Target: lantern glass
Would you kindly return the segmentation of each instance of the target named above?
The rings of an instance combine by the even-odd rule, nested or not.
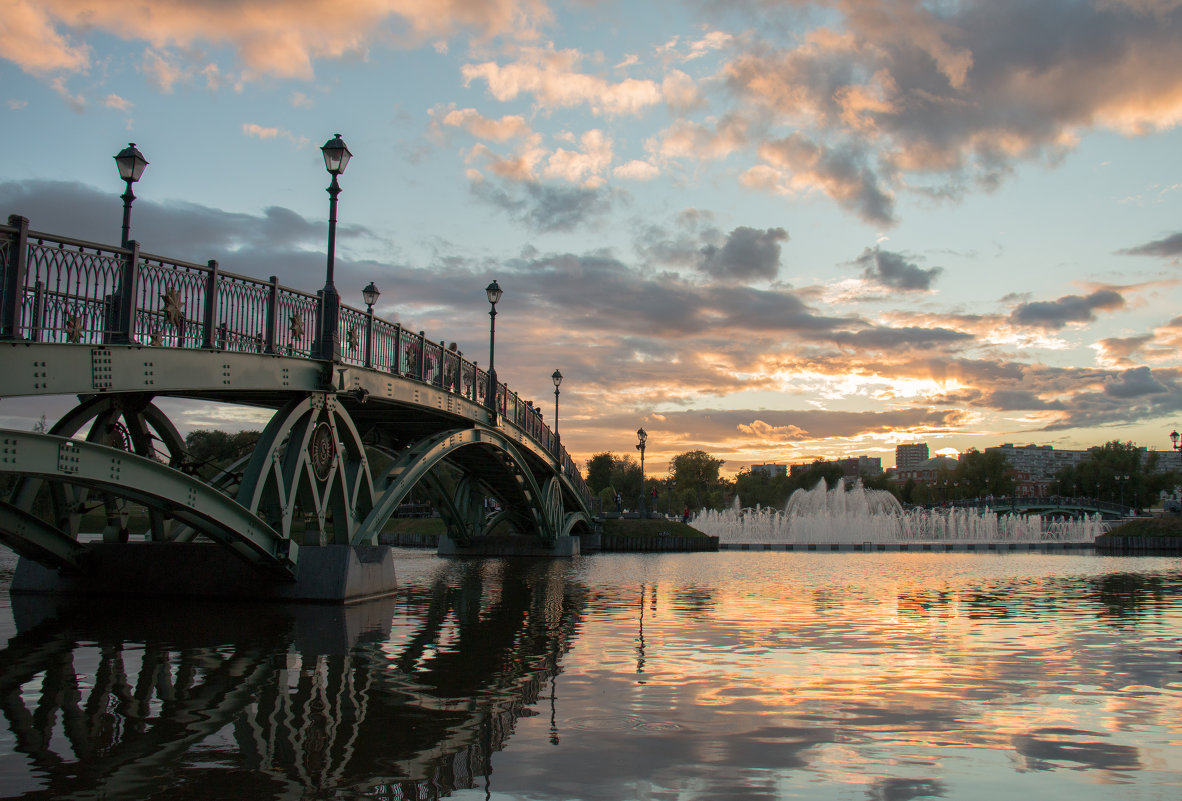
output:
[[[330,174],[338,175],[343,173],[352,155],[338,133],[321,147],[326,169]]]
[[[121,179],[134,183],[139,180],[148,163],[141,152],[137,149],[134,143],[129,143],[128,147],[115,156]]]
[[[498,303],[502,296],[503,292],[496,280],[493,280],[486,288],[486,293],[489,303],[495,306]]]

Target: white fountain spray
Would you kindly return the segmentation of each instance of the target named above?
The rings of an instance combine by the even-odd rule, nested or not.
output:
[[[1063,542],[1090,543],[1105,530],[1099,515],[1048,521],[1036,516],[1002,513],[987,509],[941,508],[904,510],[896,498],[887,491],[866,489],[859,480],[847,489],[841,482],[830,490],[823,479],[812,490],[798,489],[790,496],[784,511],[768,508],[741,508],[738,497],[729,509],[718,512],[703,509],[691,520],[691,525],[706,534],[719,537],[722,544],[741,543],[756,544],[779,543],[821,544],[910,542],[1017,543]]]

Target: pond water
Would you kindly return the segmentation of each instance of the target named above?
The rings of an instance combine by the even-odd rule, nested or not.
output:
[[[1182,559],[1044,554],[727,552],[712,554],[592,555],[564,561],[516,560],[448,561],[422,551],[396,551],[400,588],[396,597],[351,607],[162,603],[154,601],[68,603],[0,594],[0,797],[37,799],[612,799],[993,799],[1006,796],[1177,800],[1182,787]],[[0,587],[6,589],[14,560],[0,557]]]

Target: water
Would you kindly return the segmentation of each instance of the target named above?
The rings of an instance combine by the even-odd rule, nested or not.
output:
[[[445,561],[423,552],[398,551],[401,591],[392,599],[351,607],[86,602],[70,605],[0,594],[0,797],[34,799],[532,799],[806,799],[1038,798],[1176,800],[1182,792],[1182,559],[1033,554],[893,553],[747,553],[586,556],[564,561]],[[0,559],[0,582],[7,584],[13,560]]]
[[[768,508],[741,508],[738,497],[731,508],[719,511],[702,509],[690,523],[693,527],[728,544],[804,543],[819,544],[914,542],[939,542],[1090,543],[1106,529],[1098,514],[1078,519],[1044,520],[1038,517],[964,508],[904,509],[893,495],[887,491],[866,489],[859,481],[848,490],[839,485],[829,490],[823,480],[811,490],[797,489],[790,497],[784,510]]]

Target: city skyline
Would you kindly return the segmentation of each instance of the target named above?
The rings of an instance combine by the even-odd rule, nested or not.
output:
[[[752,464],[864,455],[892,462],[899,442],[928,442],[932,453],[1012,442],[1078,450],[1117,439],[1164,452],[1181,419],[1179,381],[1182,148],[1182,6],[1171,0],[1071,2],[760,2],[629,5],[501,0],[484,4],[371,2],[338,9],[309,2],[198,7],[173,0],[128,9],[65,0],[18,1],[0,23],[0,115],[11,147],[0,180],[3,213],[29,216],[33,229],[117,244],[123,189],[111,157],[133,140],[151,163],[135,190],[131,232],[145,250],[312,289],[323,284],[329,184],[318,148],[339,131],[355,156],[341,182],[335,285],[354,307],[370,280],[381,290],[377,313],[451,342],[484,365],[488,346],[487,282],[499,281],[496,371],[553,422],[552,370],[560,368],[562,441],[580,463],[600,450],[633,456],[637,427],[648,431],[646,472],[659,477],[674,454],[700,449],[725,460],[727,475]],[[260,427],[266,418],[188,404],[180,417],[184,426]],[[0,402],[0,426],[23,428],[74,403],[65,398],[57,411],[14,399]]]

